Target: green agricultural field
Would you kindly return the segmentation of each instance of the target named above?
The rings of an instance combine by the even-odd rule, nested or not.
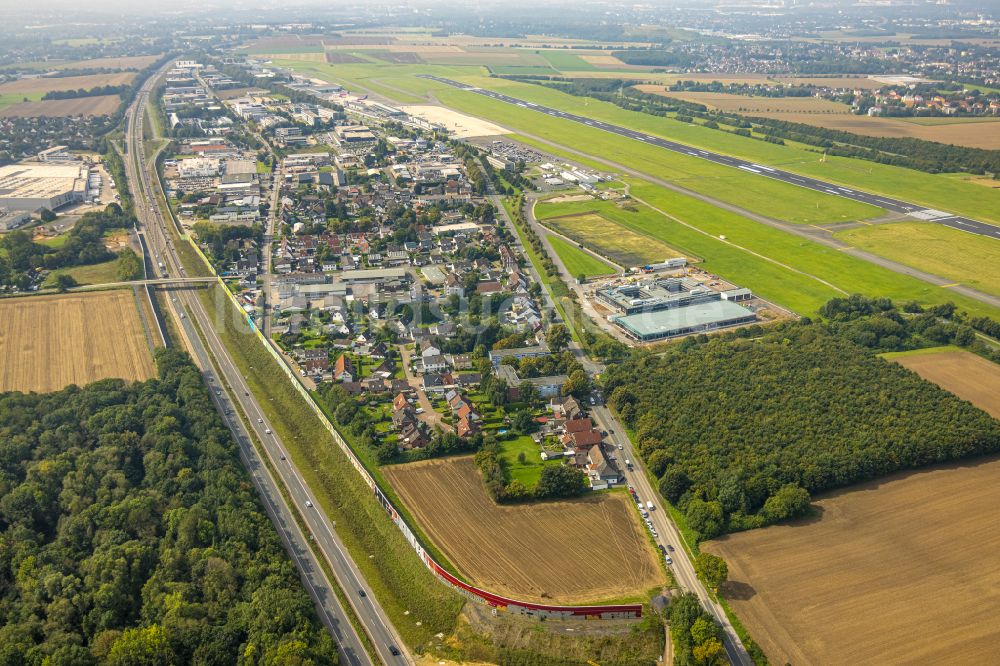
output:
[[[612,274],[616,272],[615,268],[606,262],[597,258],[592,255],[560,237],[549,234],[550,243],[569,273],[573,277],[582,276],[589,277]]]
[[[558,75],[560,72],[547,66],[521,66],[499,65],[490,65],[489,68],[495,74],[503,76],[547,76]]]
[[[46,278],[42,286],[43,288],[54,287],[57,279],[60,275],[69,275],[80,285],[91,285],[118,282],[117,271],[117,258],[101,263],[53,270]]]
[[[1,110],[14,104],[26,101],[40,101],[44,93],[40,92],[29,92],[25,93],[6,93],[0,94],[0,110]]]
[[[903,222],[869,226],[837,232],[836,236],[847,243],[904,264],[954,280],[988,293],[1000,295],[1000,242],[993,239],[964,232],[937,224],[921,222]]]
[[[501,456],[504,462],[510,481],[519,480],[528,488],[533,488],[540,478],[542,469],[545,465],[557,465],[562,464],[560,460],[542,461],[540,455],[540,447],[528,436],[521,436],[515,439],[500,442],[501,450]],[[519,461],[520,453],[524,453],[524,463]]]
[[[594,65],[584,60],[578,55],[572,52],[565,50],[546,50],[541,53],[553,68],[562,71],[592,71],[597,69]]]
[[[586,205],[590,202],[582,202],[575,209],[585,211],[555,216],[550,204],[538,203],[535,208],[535,213],[543,224],[607,257],[621,266],[631,267],[644,265],[684,255],[654,238],[638,233],[609,219],[600,213],[589,211],[607,208],[608,202],[597,202],[598,206]]]
[[[543,87],[506,80],[466,76],[462,81],[504,92],[526,100],[582,114],[699,147],[773,165],[847,186],[892,196],[901,196],[919,203],[1000,224],[1000,193],[968,183],[957,184],[951,179],[908,169],[848,158],[829,157],[822,163],[817,153],[801,147],[777,145],[725,133],[696,125],[625,110],[609,103],[583,99]],[[507,125],[570,146],[588,145],[587,153],[614,159],[601,145],[596,146],[581,133],[598,132],[567,121],[546,118],[537,112],[501,104],[507,108],[499,112]],[[497,103],[470,93],[456,90],[440,97],[442,103],[462,105],[461,110],[495,120]],[[675,168],[690,171],[689,162],[703,162],[692,157],[676,155],[669,159],[660,157],[655,165],[625,163],[651,175],[672,179],[666,171]],[[646,161],[647,149],[662,153],[668,152],[639,144],[633,140],[615,137],[628,145]],[[474,102],[462,101],[459,97],[480,97]],[[695,168],[692,175],[709,176]],[[729,200],[725,195],[717,195],[719,199]],[[715,167],[727,171],[735,171],[726,167]],[[749,190],[760,189],[751,183]],[[570,124],[576,131],[566,129]]]
[[[672,182],[692,190],[764,215],[795,223],[814,224],[872,218],[883,214],[882,209],[826,194],[813,191],[661,149],[636,141],[522,108],[498,103],[482,96],[455,89],[435,92],[436,97],[445,105],[465,113],[493,120],[507,127],[569,147],[585,147],[586,153],[623,165],[653,177]],[[549,145],[541,145],[543,150],[554,152]]]
[[[889,297],[899,302],[913,300],[928,304],[951,302],[972,314],[1000,318],[1000,310],[953,292],[880,267],[842,252],[761,224],[686,196],[634,179],[629,179],[633,196],[697,229],[696,231],[660,216],[630,223],[636,231],[652,235],[679,249],[693,251],[695,255],[705,257],[704,267],[802,314],[812,313],[830,297],[850,293]],[[719,250],[724,247],[735,251],[734,245],[744,248],[733,254]]]

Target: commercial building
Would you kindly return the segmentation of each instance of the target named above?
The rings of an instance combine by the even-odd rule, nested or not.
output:
[[[28,223],[31,219],[31,215],[29,211],[19,210],[11,211],[0,209],[0,231],[10,231],[18,228]]]
[[[720,293],[713,292],[714,300],[668,309],[641,312],[636,314],[615,317],[612,321],[630,337],[642,342],[655,341],[695,333],[700,333],[754,322],[757,318],[753,311],[729,300],[723,300]]]
[[[599,301],[624,315],[663,310],[687,306],[720,299],[719,293],[690,278],[678,278],[656,279],[633,284],[626,284],[597,290],[596,295]]]
[[[0,207],[12,210],[36,210],[43,207],[53,210],[68,204],[83,201],[87,195],[88,169],[82,162],[73,164],[17,164],[0,167]]]

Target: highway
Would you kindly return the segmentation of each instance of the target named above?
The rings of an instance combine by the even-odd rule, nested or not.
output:
[[[681,154],[709,161],[721,165],[742,170],[746,173],[776,180],[815,191],[872,205],[919,220],[940,224],[962,231],[1000,240],[1000,227],[902,200],[851,189],[814,178],[730,156],[711,152],[638,131],[526,101],[497,92],[430,75],[418,75],[422,78],[429,79],[502,102],[639,141]]]
[[[369,637],[381,663],[392,665],[409,664],[413,661],[363,577],[334,530],[334,525],[314,503],[312,496],[278,436],[273,433],[261,408],[216,332],[216,319],[227,316],[239,316],[229,302],[222,303],[212,314],[206,311],[196,293],[180,289],[171,293],[167,306],[186,345],[203,370],[219,408],[240,446],[241,455],[281,536],[300,570],[304,586],[317,605],[318,614],[337,642],[343,663],[361,665],[374,663],[335,595],[333,586],[309,547],[309,540],[315,542]],[[169,212],[162,211],[155,193],[157,186],[153,165],[145,161],[142,135],[143,115],[151,91],[159,75],[154,75],[145,83],[128,111],[126,170],[140,223],[149,274],[160,276],[165,273],[187,277],[167,227],[174,222]],[[252,444],[250,429],[260,442],[272,467],[280,477],[308,531],[308,536],[302,534],[275,480]],[[149,257],[150,250],[166,265],[162,271]],[[245,421],[236,416],[237,410],[246,416]],[[278,376],[274,381],[286,381],[286,377]]]

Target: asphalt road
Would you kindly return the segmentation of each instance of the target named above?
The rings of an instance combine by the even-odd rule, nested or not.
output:
[[[381,662],[392,665],[413,663],[393,627],[323,512],[314,505],[309,491],[279,438],[271,432],[260,407],[215,331],[214,322],[196,295],[186,290],[176,290],[168,305],[189,349],[202,367],[219,408],[240,444],[241,456],[249,469],[268,511],[300,570],[305,587],[316,603],[319,615],[338,643],[342,659],[349,664],[373,664],[332,589],[332,585],[310,549],[307,539],[315,540],[357,616],[372,640]],[[150,77],[129,111],[127,170],[138,216],[143,229],[143,241],[158,259],[154,263],[147,253],[147,268],[154,274],[162,273],[156,264],[161,260],[172,275],[186,275],[168,232],[165,217],[157,203],[150,177],[151,165],[144,163],[142,139],[142,114],[156,77]],[[310,535],[302,534],[268,470],[252,445],[249,430],[231,407],[236,407],[243,412],[303,518]],[[211,316],[231,315],[233,309],[227,305]],[[196,321],[207,342],[207,349],[191,322]],[[221,373],[217,378],[211,362],[213,357]],[[401,654],[390,654],[393,648]]]
[[[851,189],[813,178],[729,156],[711,152],[627,128],[529,102],[497,92],[430,75],[420,75],[422,77],[500,101],[558,118],[575,122],[672,151],[741,170],[756,175],[827,194],[857,201],[909,216],[915,219],[941,224],[955,229],[1000,240],[1000,227],[897,199]]]
[[[723,629],[723,643],[731,663],[741,666],[752,666],[753,663],[735,630],[721,607],[711,599],[695,572],[687,553],[682,546],[678,530],[663,507],[662,497],[652,487],[642,470],[642,463],[635,453],[622,425],[610,410],[602,405],[590,406],[591,415],[599,429],[609,433],[607,440],[615,449],[620,460],[619,465],[626,477],[627,483],[635,488],[643,501],[653,501],[656,508],[650,515],[660,537],[659,543],[675,545],[676,551],[670,554],[674,563],[671,567],[677,583],[685,590],[694,592]],[[491,180],[486,179],[488,196],[496,208],[498,220],[505,221],[514,237],[514,246],[527,260],[527,255],[516,229],[494,188]],[[569,347],[571,351],[589,375],[594,378],[604,372],[605,368],[602,364],[590,358],[579,344],[571,340]],[[542,292],[545,308],[554,311],[556,320],[561,320],[548,289],[543,288]],[[531,277],[541,285],[545,284],[529,259],[526,266]],[[634,463],[634,471],[626,470],[622,463],[626,458]],[[620,443],[622,450],[616,450]],[[557,263],[559,258],[553,253]]]

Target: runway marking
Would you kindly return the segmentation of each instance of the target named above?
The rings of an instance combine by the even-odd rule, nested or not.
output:
[[[951,288],[961,286],[961,283],[953,283],[951,284],[941,285],[941,288]]]
[[[843,247],[837,248],[839,252],[840,251],[846,251],[855,249],[855,247],[853,246],[845,246],[847,247]]]

